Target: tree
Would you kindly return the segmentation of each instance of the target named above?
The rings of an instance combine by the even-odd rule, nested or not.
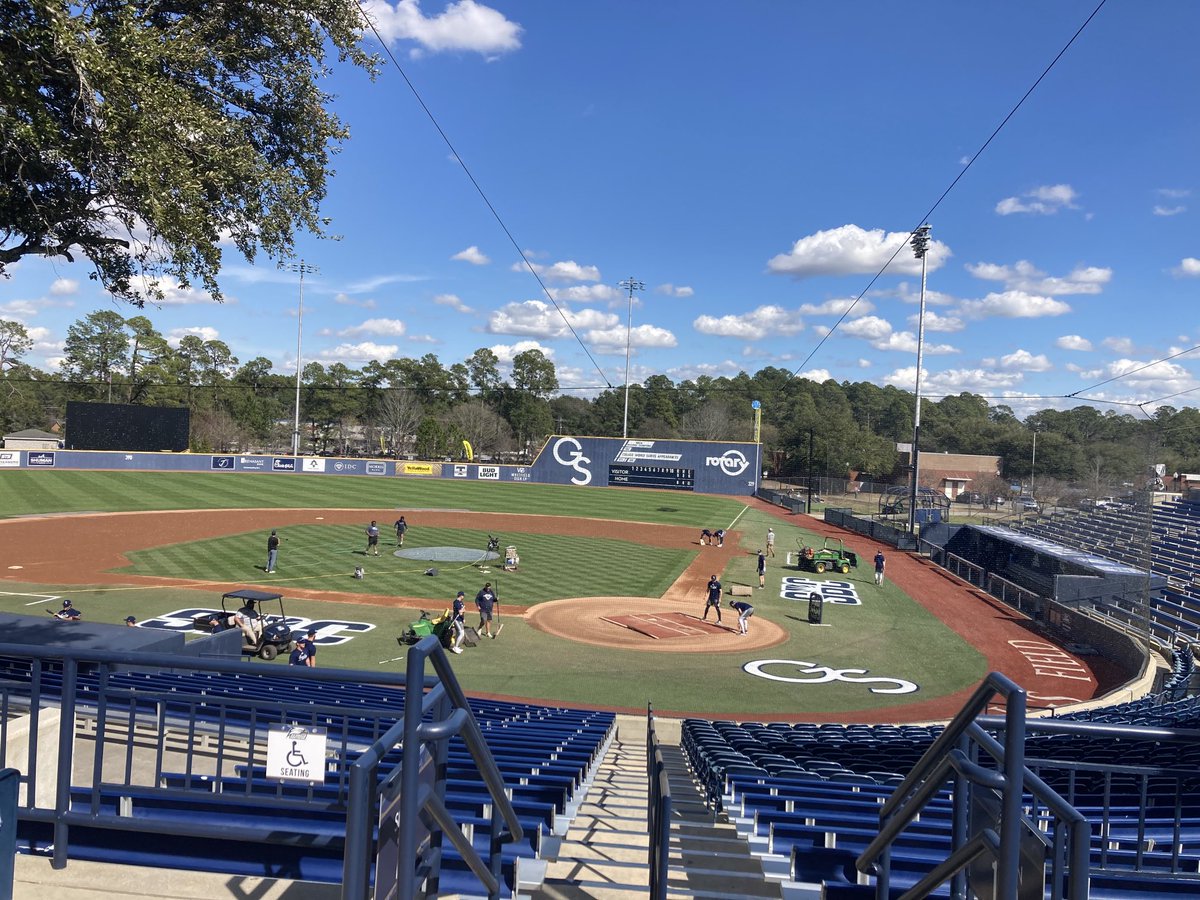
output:
[[[0,320],[0,377],[4,376],[5,372],[14,367],[19,363],[21,357],[33,347],[33,341],[29,336],[25,326],[16,321]]]
[[[487,402],[493,400],[502,383],[498,368],[499,361],[497,355],[488,348],[478,348],[465,363],[469,376],[470,383]]]
[[[169,353],[169,348],[164,338],[153,326],[149,319],[143,316],[136,316],[126,320],[125,325],[132,333],[132,344],[129,351],[129,364],[127,394],[127,403],[135,403],[150,382],[147,370],[156,367],[162,357]]]
[[[422,405],[411,391],[393,387],[383,392],[379,403],[378,418],[380,427],[386,437],[394,455],[398,457],[408,446],[409,438],[413,436],[424,415]]]
[[[330,51],[373,73],[376,61],[361,49],[363,19],[356,0],[297,0],[284,4],[179,0],[168,5],[152,0],[98,0],[85,4],[40,0],[0,4],[0,56],[6,75],[0,82],[0,275],[24,256],[85,257],[93,264],[93,274],[112,294],[140,305],[146,297],[163,296],[153,280],[166,274],[188,288],[194,279],[219,300],[220,241],[229,239],[248,260],[259,251],[287,258],[298,231],[325,232],[319,209],[331,171],[330,156],[349,133],[329,108],[332,97],[320,89]]]
[[[554,364],[540,349],[530,349],[517,354],[513,358],[512,378],[514,387],[518,391],[528,393],[541,400],[548,400],[549,396],[558,389],[559,385]]]
[[[447,421],[455,431],[471,444],[473,451],[477,454],[493,454],[510,449],[513,442],[512,430],[507,422],[495,412],[479,400],[460,403],[453,407],[447,417]]]
[[[92,313],[68,327],[64,348],[64,358],[61,367],[65,375],[73,381],[107,382],[107,393],[110,400],[113,372],[126,368],[129,358],[129,336],[125,329],[125,320],[116,312],[109,310],[101,310]],[[106,389],[98,385],[94,395],[99,396]]]

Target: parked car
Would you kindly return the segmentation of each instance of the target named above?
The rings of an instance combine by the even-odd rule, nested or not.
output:
[[[1040,510],[1040,506],[1036,499],[1030,496],[1021,496],[1018,501],[1022,510],[1035,512]]]
[[[981,493],[970,491],[964,491],[957,496],[956,500],[957,502],[980,505],[985,504],[986,499]]]

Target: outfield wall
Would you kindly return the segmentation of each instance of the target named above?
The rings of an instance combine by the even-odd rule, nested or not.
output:
[[[753,443],[579,437],[552,435],[530,466],[471,462],[425,462],[256,454],[215,454],[56,450],[0,450],[0,468],[135,471],[203,471],[431,478],[588,486],[645,487],[718,494],[754,495],[761,471],[761,448]]]

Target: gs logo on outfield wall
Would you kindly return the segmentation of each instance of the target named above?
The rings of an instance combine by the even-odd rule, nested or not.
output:
[[[553,458],[559,465],[574,469],[576,474],[571,477],[570,482],[577,485],[588,485],[592,479],[592,471],[586,466],[591,464],[591,459],[584,455],[580,442],[572,437],[562,437],[555,442],[552,449]]]

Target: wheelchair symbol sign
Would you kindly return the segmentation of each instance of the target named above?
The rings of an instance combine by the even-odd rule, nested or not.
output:
[[[283,781],[318,783],[324,782],[327,735],[326,729],[281,725],[272,726],[268,734],[266,769],[267,777]]]

